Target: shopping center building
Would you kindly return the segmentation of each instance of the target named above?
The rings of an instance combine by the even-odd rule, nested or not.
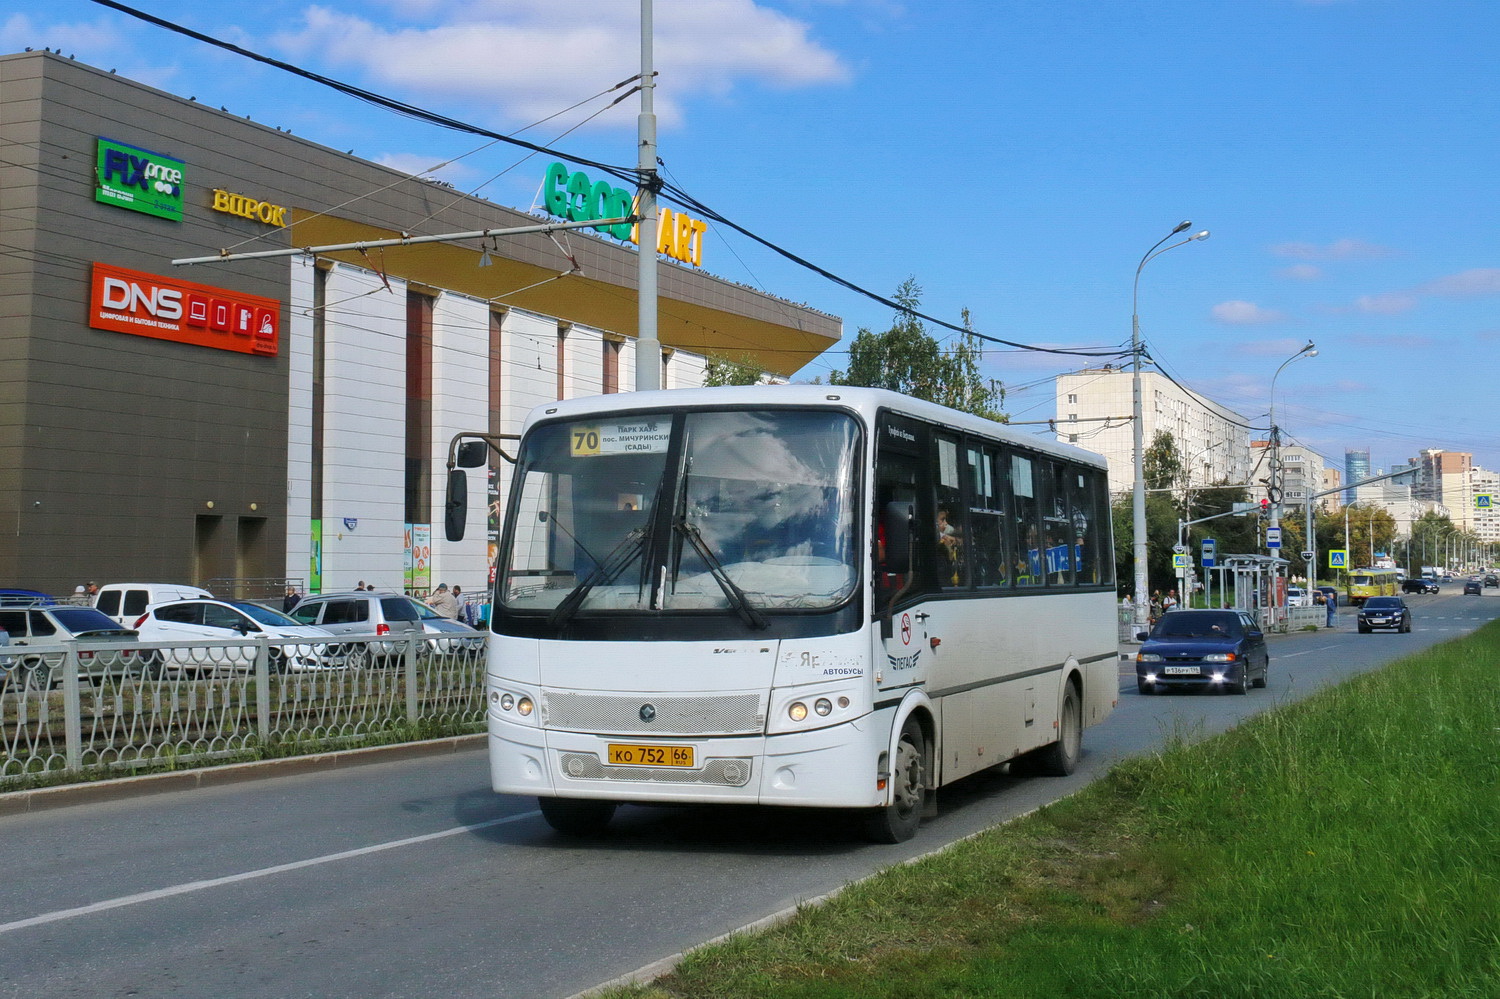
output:
[[[578,229],[559,237],[542,233],[174,266],[182,258],[538,225],[555,217],[506,208],[45,51],[0,57],[0,446],[0,584],[67,593],[83,581],[176,580],[242,595],[286,579],[315,592],[350,588],[361,579],[384,588],[485,585],[489,566],[485,504],[472,502],[466,541],[449,544],[440,535],[449,440],[460,431],[516,433],[530,408],[548,401],[631,389],[637,360],[637,253],[630,241]],[[667,225],[657,305],[663,388],[700,386],[710,355],[748,361],[771,375],[788,376],[839,340],[841,320],[706,273],[703,226],[683,215]],[[537,161],[537,178],[581,172]],[[507,472],[497,458],[493,478],[502,490]]]

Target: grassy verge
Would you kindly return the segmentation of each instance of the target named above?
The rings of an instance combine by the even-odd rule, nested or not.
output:
[[[746,999],[922,999],[926,997],[1255,997],[1493,997],[1500,990],[1500,622],[1481,631],[1257,718],[1229,733],[1126,763],[1079,795],[912,865],[893,868],[772,930],[695,951],[674,973],[650,985],[609,991],[611,997]]]

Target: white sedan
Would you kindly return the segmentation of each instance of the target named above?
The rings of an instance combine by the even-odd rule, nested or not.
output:
[[[329,641],[337,636],[321,627],[305,625],[274,609],[252,602],[209,599],[188,599],[164,602],[150,606],[134,624],[142,642],[194,642],[189,646],[178,646],[162,649],[164,661],[201,673],[243,673],[253,669],[256,649],[244,639],[270,638],[271,672],[317,670],[343,667],[347,656],[344,646]]]

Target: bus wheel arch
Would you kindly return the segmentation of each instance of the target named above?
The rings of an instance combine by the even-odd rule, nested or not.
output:
[[[914,836],[925,814],[933,791],[935,749],[933,721],[929,713],[919,705],[904,716],[890,750],[882,756],[882,771],[887,774],[889,803],[869,811],[864,818],[863,829],[866,838],[879,843],[903,843]]]
[[[1083,686],[1081,674],[1075,669],[1069,673],[1064,682],[1058,707],[1058,739],[1038,751],[1035,756],[1036,770],[1042,774],[1054,776],[1069,776],[1075,771],[1081,754],[1081,738],[1084,725],[1083,714]]]

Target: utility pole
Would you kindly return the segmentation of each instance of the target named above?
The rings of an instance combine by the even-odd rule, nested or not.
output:
[[[657,333],[657,271],[658,213],[656,201],[657,176],[656,167],[657,152],[656,119],[654,112],[654,85],[652,0],[641,0],[641,73],[640,78],[641,108],[638,118],[638,196],[636,213],[639,217],[638,230],[638,330],[636,358],[636,391],[648,391],[661,388],[661,351]]]

